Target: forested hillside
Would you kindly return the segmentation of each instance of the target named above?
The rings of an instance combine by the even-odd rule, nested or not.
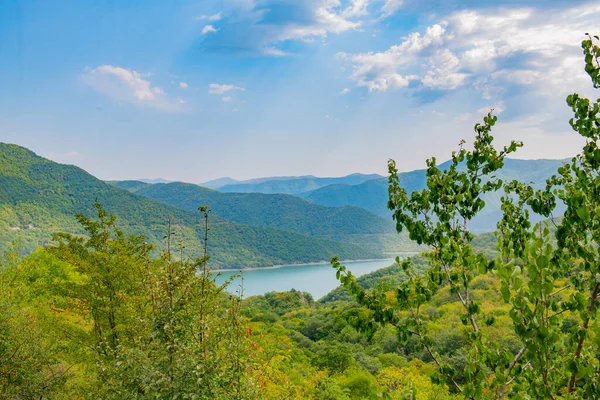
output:
[[[197,204],[210,204],[214,214],[235,222],[256,226],[269,226],[333,240],[363,248],[375,249],[386,254],[391,254],[425,249],[408,239],[407,235],[396,233],[392,222],[377,216],[362,208],[350,206],[340,207],[330,207],[317,205],[290,195],[251,193],[224,193],[204,188],[196,185],[183,183],[159,184],[151,185],[136,181],[120,181],[112,184],[143,196],[190,211],[197,211]]]
[[[199,231],[199,217],[197,213],[184,210],[133,194],[100,181],[77,167],[59,164],[45,159],[22,147],[8,144],[0,144],[0,248],[4,250],[16,238],[22,239],[24,248],[30,251],[49,242],[53,233],[59,231],[80,232],[73,215],[77,213],[91,215],[94,211],[94,199],[98,200],[105,208],[119,216],[119,221],[125,232],[146,235],[153,244],[162,243],[170,219],[179,232],[187,253],[197,253],[201,247]],[[347,259],[377,258],[382,256],[381,251],[367,245],[358,246],[267,227],[260,227],[238,224],[216,216],[212,216],[212,239],[210,245],[213,267],[242,268],[327,260],[333,254],[341,254]]]
[[[388,178],[382,178],[355,185],[332,185],[304,193],[298,194],[298,196],[317,204],[335,207],[350,205],[364,208],[384,218],[391,218],[391,213],[387,207],[388,195]],[[563,164],[565,160],[530,160],[506,159],[504,166],[498,173],[498,177],[504,180],[518,179],[524,182],[532,182],[535,189],[541,189],[549,177],[556,172],[557,168]],[[471,226],[475,232],[489,232],[495,230],[496,224],[501,217],[500,202],[501,192],[494,192],[485,194],[484,199],[486,203],[486,208],[471,221]],[[426,184],[425,169],[399,173],[400,185],[410,193],[416,190],[422,190]],[[438,165],[443,170],[449,165],[448,161]],[[464,170],[464,164],[458,168]],[[533,222],[540,221],[534,217]],[[559,208],[559,212],[564,208]]]
[[[314,236],[393,233],[395,229],[392,222],[377,216],[362,208],[356,207],[328,207],[314,204],[290,195],[251,193],[224,193],[185,183],[158,184],[150,185],[128,181],[112,183],[116,186],[127,189],[139,195],[190,211],[197,211],[198,204],[209,204],[216,215],[238,223],[259,226],[270,226],[294,231]]]

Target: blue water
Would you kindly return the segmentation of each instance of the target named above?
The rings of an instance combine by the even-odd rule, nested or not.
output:
[[[336,272],[329,263],[290,266],[280,268],[268,269],[247,270],[243,272],[243,297],[263,294],[272,291],[287,291],[294,289],[304,292],[309,292],[314,298],[318,299],[337,287],[339,283],[335,276]],[[342,263],[357,277],[393,264],[393,258],[383,260],[347,262]],[[228,287],[228,292],[235,293],[239,290],[242,280],[239,276]],[[234,274],[238,274],[241,272],[223,272],[216,279],[219,285]]]

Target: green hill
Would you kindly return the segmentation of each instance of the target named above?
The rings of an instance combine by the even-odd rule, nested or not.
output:
[[[89,216],[94,216],[94,199],[98,199],[105,209],[117,216],[119,225],[126,233],[146,234],[151,242],[161,245],[168,221],[171,217],[187,253],[197,252],[201,249],[198,214],[161,203],[112,186],[73,166],[59,164],[43,158],[20,146],[0,143],[0,250],[5,249],[11,242],[19,237],[25,250],[29,251],[50,241],[51,233],[59,231],[80,232],[73,215],[79,212]],[[237,268],[266,266],[291,263],[327,260],[335,253],[346,259],[378,258],[382,256],[382,252],[369,245],[359,246],[268,227],[258,227],[234,223],[215,215],[211,216],[210,247],[212,268]]]
[[[290,195],[251,193],[224,193],[204,188],[193,184],[181,183],[160,184],[148,185],[133,181],[113,182],[115,186],[130,190],[135,193],[185,210],[196,211],[199,204],[209,204],[216,215],[235,222],[257,226],[268,226],[295,231],[314,236],[392,233],[396,230],[391,220],[385,220],[362,208],[350,206],[340,207],[327,207],[309,202]]]
[[[391,218],[391,212],[387,209],[388,193],[388,184],[387,177],[368,181],[358,185],[331,185],[315,190],[299,194],[298,196],[314,203],[334,207],[351,205],[364,208],[384,218]],[[506,159],[504,168],[498,173],[499,177],[505,180],[518,179],[525,182],[533,182],[535,188],[543,187],[547,178],[554,174],[564,160],[530,160]],[[500,204],[500,198],[503,193],[490,193],[485,196],[486,207],[471,223],[471,229],[475,232],[485,232],[495,230],[496,224],[501,215]],[[424,188],[426,183],[425,170],[416,170],[399,174],[401,184],[409,193],[415,190],[420,190]],[[443,168],[448,165],[447,161],[439,166]]]
[[[380,252],[393,253],[420,249],[403,234],[398,236],[391,219],[385,220],[360,207],[328,207],[314,204],[290,195],[251,193],[224,193],[204,188],[196,185],[183,183],[158,184],[152,185],[134,181],[120,181],[112,184],[143,196],[189,211],[196,211],[199,204],[210,204],[214,214],[235,222],[256,226],[269,226],[355,245],[359,247],[377,248]]]

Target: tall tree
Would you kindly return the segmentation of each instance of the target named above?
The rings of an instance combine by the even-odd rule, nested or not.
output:
[[[372,314],[359,327],[371,331],[377,323],[393,325],[404,344],[412,337],[437,366],[436,380],[442,380],[467,398],[477,399],[509,396],[519,398],[595,398],[600,391],[599,381],[600,367],[591,337],[598,328],[596,318],[600,281],[600,101],[592,102],[573,93],[566,101],[576,114],[570,122],[574,130],[587,140],[582,152],[557,171],[557,175],[549,179],[545,190],[534,191],[529,185],[516,181],[504,183],[494,175],[503,165],[504,157],[517,150],[521,143],[513,142],[499,151],[494,148],[491,130],[497,119],[490,113],[475,127],[476,135],[472,150],[466,150],[462,141],[447,170],[438,169],[435,158],[427,161],[427,187],[410,195],[401,187],[395,162],[389,161],[389,203],[398,231],[407,230],[411,239],[430,248],[427,252],[429,267],[423,275],[412,269],[411,260],[398,260],[409,279],[394,288],[395,297],[391,300],[385,294],[392,288],[384,283],[369,293],[361,288],[352,274],[335,258],[331,261],[340,280]],[[423,312],[423,307],[440,289],[447,287],[464,310],[461,315],[470,349],[460,380],[456,370],[437,353],[430,332],[431,318]],[[503,300],[509,305],[514,332],[521,342],[518,351],[508,348],[495,339],[487,327],[496,324],[494,315],[487,313],[482,300],[473,296],[472,285],[474,277],[485,274],[501,279]],[[474,252],[469,222],[485,205],[481,195],[501,189],[507,193],[502,200],[504,214],[497,231],[500,254],[495,260]],[[600,88],[600,50],[597,37],[589,37],[582,43],[585,59],[585,69],[592,79],[593,88]],[[547,223],[531,226],[529,220],[530,210],[549,218],[557,226],[554,240]],[[558,198],[568,206],[563,218],[557,222],[551,217]],[[576,321],[570,331],[565,329],[567,320]]]

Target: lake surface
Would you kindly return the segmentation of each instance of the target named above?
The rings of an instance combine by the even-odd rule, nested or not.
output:
[[[280,268],[247,270],[243,271],[244,297],[262,294],[273,291],[288,291],[292,289],[310,293],[317,300],[340,285],[335,276],[336,272],[329,263],[317,264],[286,266]],[[343,263],[356,277],[394,264],[394,259],[345,262]],[[222,272],[216,280],[219,285],[235,274],[239,274],[239,272]],[[235,293],[239,288],[242,280],[239,276],[229,285],[228,292]]]

